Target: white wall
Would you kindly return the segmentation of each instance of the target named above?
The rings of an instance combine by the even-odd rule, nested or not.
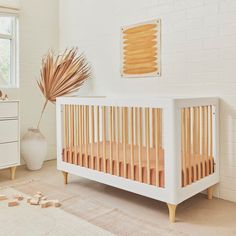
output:
[[[20,88],[16,89],[2,90],[8,93],[10,98],[16,99],[20,99],[21,103],[21,135],[23,135],[29,127],[36,126],[40,115],[44,100],[39,89],[38,89],[36,81],[39,77],[40,67],[42,58],[47,52],[49,48],[58,49],[58,0],[0,0],[0,5],[5,5],[15,7],[15,6],[20,8]],[[41,131],[46,137],[49,147],[47,159],[51,159],[56,157],[56,145],[55,138],[56,134],[55,127],[55,109],[54,105],[48,105],[41,124]]]
[[[144,96],[153,95],[185,95],[208,96],[221,96],[221,169],[220,198],[236,201],[236,75],[235,71],[236,65],[236,0],[128,0],[124,1],[110,0],[60,0],[60,47],[76,45],[86,53],[94,68],[93,93],[98,95],[115,95],[119,96],[134,95]],[[120,26],[144,21],[156,18],[162,18],[162,78],[124,79],[120,78]]]

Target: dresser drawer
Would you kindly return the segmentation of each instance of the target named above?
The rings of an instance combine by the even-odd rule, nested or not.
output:
[[[18,131],[19,129],[18,125],[18,120],[4,120],[0,121],[0,144],[2,143],[13,142],[18,141]]]
[[[15,165],[19,164],[18,147],[18,142],[16,142],[12,143],[0,144],[0,168],[3,168],[8,166]]]
[[[18,102],[0,102],[0,119],[5,118],[17,117],[18,115]]]

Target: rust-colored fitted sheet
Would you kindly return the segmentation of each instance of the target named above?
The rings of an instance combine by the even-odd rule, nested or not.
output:
[[[104,144],[104,142],[94,143],[92,148],[90,144],[84,145],[83,143],[82,148],[78,147],[71,147],[63,149],[63,161],[73,164],[88,168],[107,173],[121,177],[125,177],[124,170],[124,148],[122,143],[117,144],[116,142],[110,143],[109,141]],[[137,145],[133,145],[133,166],[131,159],[131,145],[126,143],[126,156],[125,160],[126,164],[126,178],[130,179],[144,183],[148,183],[148,172],[147,168],[148,164],[147,159],[147,147],[138,148],[140,147]],[[157,160],[155,148],[149,148],[149,156],[150,178],[150,184],[159,187],[164,187],[164,150],[159,148],[159,154]],[[198,170],[198,166],[196,163],[192,163],[192,171],[189,172],[190,167],[186,169],[185,173],[182,170],[182,181],[185,175],[188,183],[190,177],[194,183],[194,178],[201,179],[202,177],[197,176]],[[201,174],[202,172],[203,163],[205,163],[205,167],[209,166],[209,170],[212,164],[210,161],[208,166],[205,161],[200,162]],[[141,150],[141,168],[139,168],[139,154],[140,150]],[[103,154],[104,145],[105,147],[105,161],[104,163]],[[156,166],[158,166],[158,177],[156,174]],[[110,160],[112,160],[112,164],[110,169]],[[91,151],[93,148],[93,155],[91,155]],[[132,167],[133,169],[133,179],[132,176]],[[109,157],[112,153],[112,158]],[[191,177],[188,176],[191,172]],[[106,168],[103,167],[105,163]],[[97,154],[99,149],[99,155]],[[158,160],[158,163],[155,161]]]

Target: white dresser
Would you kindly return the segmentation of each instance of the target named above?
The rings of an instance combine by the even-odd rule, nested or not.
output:
[[[19,126],[20,128],[19,119],[19,101],[14,100],[11,100],[7,101],[0,101],[0,169],[4,169],[8,168],[10,169],[11,179],[15,178],[16,165],[17,167],[20,163],[20,147]]]

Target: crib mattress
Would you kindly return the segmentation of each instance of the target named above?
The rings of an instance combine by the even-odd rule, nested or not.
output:
[[[104,146],[103,142],[93,143],[93,155],[91,155],[91,144],[86,145],[82,145],[82,149],[78,146],[74,146],[66,148],[63,148],[63,161],[66,162],[88,168],[118,176],[123,177],[144,183],[147,183],[148,178],[147,163],[147,150],[145,146],[141,148],[137,145],[133,145],[133,157],[134,155],[133,166],[131,160],[131,145],[126,144],[126,156],[125,160],[126,164],[126,176],[124,170],[124,148],[121,142],[118,146],[116,142],[111,143],[106,141],[105,145],[105,164],[106,168],[104,170],[104,163],[103,152]],[[157,161],[156,152],[155,148],[149,148],[150,184],[155,185],[159,187],[164,187],[164,150],[160,148],[158,158],[158,164]],[[198,173],[199,164],[195,163],[191,163],[191,168],[187,168],[187,171],[183,172],[182,170],[182,186],[184,186],[184,180],[185,178],[187,183],[192,182],[198,179]],[[210,160],[208,166],[206,159],[200,158],[202,161],[200,162],[201,174],[204,168],[206,172],[210,173],[211,165],[214,165]],[[141,168],[139,168],[139,159],[138,159],[140,150],[141,152]],[[156,175],[156,162],[158,166],[158,181]],[[132,165],[133,167],[133,172],[134,174],[132,179]],[[110,160],[112,160],[112,164],[110,166]],[[112,153],[112,159],[109,158]],[[207,172],[207,167],[209,169]]]

